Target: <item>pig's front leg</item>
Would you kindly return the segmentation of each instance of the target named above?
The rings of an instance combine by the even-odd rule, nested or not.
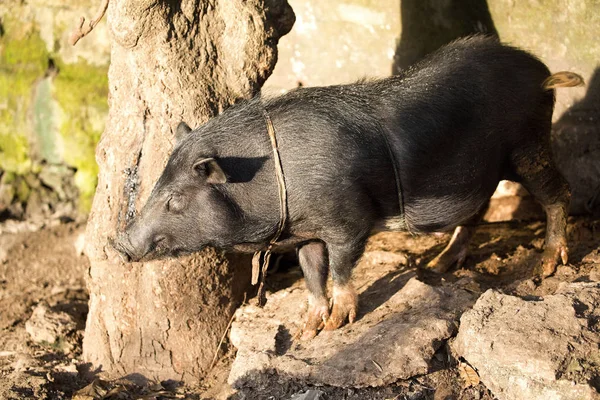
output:
[[[301,334],[301,340],[306,340],[311,339],[316,336],[319,330],[322,329],[329,317],[329,305],[326,293],[326,286],[328,271],[327,251],[323,242],[311,242],[302,246],[298,251],[299,262],[305,277],[305,282],[309,292],[308,304],[309,303],[307,318]]]

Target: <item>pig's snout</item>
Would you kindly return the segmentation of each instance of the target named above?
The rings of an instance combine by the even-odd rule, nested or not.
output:
[[[135,252],[128,235],[125,233],[119,233],[115,239],[110,239],[109,242],[114,249],[119,253],[126,262],[137,261],[138,257],[137,259]]]
[[[136,231],[132,233],[129,229],[118,234],[116,238],[110,242],[113,248],[118,251],[126,262],[135,262],[144,259],[148,260],[155,257],[150,254],[159,255],[153,253],[160,253],[168,247],[167,242],[167,237],[163,235],[157,235],[150,237],[145,236],[141,237],[135,235]]]

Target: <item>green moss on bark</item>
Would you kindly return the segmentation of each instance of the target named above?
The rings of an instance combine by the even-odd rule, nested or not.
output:
[[[24,24],[5,17],[3,21],[4,35],[0,36],[0,168],[4,170],[22,174],[31,170],[32,164],[29,153],[29,146],[28,139],[32,128],[27,117],[32,97],[32,89],[36,81],[43,76],[48,64],[48,55],[45,44],[42,40],[32,24]]]
[[[48,52],[46,44],[41,38],[36,24],[20,21],[18,13],[11,17],[2,16],[4,35],[0,36],[0,169],[19,175],[23,175],[36,170],[40,161],[65,164],[76,169],[75,182],[80,194],[79,203],[81,211],[88,213],[97,182],[97,166],[95,160],[95,147],[101,135],[108,110],[107,99],[108,91],[107,66],[101,67],[93,66],[82,60],[73,64],[62,63],[57,54]],[[47,73],[50,58],[55,61],[58,72],[53,79],[42,80]],[[36,143],[34,147],[30,147],[30,138]],[[52,121],[58,121],[55,126]]]
[[[80,209],[85,212],[89,211],[97,182],[98,169],[95,159],[95,147],[104,129],[105,120],[108,110],[107,98],[108,94],[108,86],[107,67],[98,67],[87,64],[84,60],[74,64],[59,64],[59,73],[54,81],[55,87],[55,98],[65,115],[60,130],[64,147],[63,157],[66,164],[76,168],[75,183],[80,192]]]

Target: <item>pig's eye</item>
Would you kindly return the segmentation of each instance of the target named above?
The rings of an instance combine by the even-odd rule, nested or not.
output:
[[[172,195],[167,202],[167,210],[173,212],[179,212],[183,210],[184,206],[184,202],[181,196],[177,195]]]

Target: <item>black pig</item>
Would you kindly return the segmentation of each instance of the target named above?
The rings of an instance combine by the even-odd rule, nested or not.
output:
[[[278,228],[280,213],[274,160],[264,115],[265,109],[274,124],[287,188],[289,217],[276,251],[296,247],[311,297],[303,338],[313,337],[324,323],[325,329],[335,329],[356,317],[358,299],[350,283],[351,271],[363,251],[369,234],[377,229],[407,229],[416,233],[457,229],[448,247],[426,267],[441,272],[464,259],[472,228],[460,226],[474,224],[485,210],[500,179],[520,181],[547,210],[547,230],[545,247],[538,273],[544,277],[553,273],[559,260],[567,263],[566,220],[570,194],[568,184],[555,167],[550,148],[550,133],[555,87],[582,84],[580,76],[565,72],[552,75],[544,64],[527,52],[501,44],[498,40],[480,35],[454,41],[399,75],[384,79],[326,87],[300,88],[274,99],[256,98],[236,104],[194,131],[180,123],[178,142],[142,213],[116,239],[115,247],[131,261],[198,251],[206,246],[249,252],[264,249]],[[326,291],[328,270],[333,279],[333,296],[330,309]],[[399,202],[395,173],[400,180],[401,194]]]

